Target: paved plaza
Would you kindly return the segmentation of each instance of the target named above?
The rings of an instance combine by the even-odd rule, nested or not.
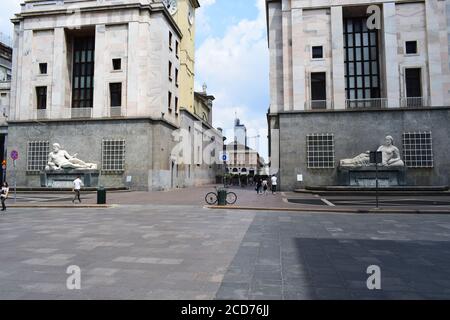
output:
[[[28,209],[12,208],[0,217],[0,299],[290,299],[450,299],[450,215],[371,215],[223,210],[210,210],[198,205],[180,205],[136,204],[115,206],[108,209]],[[367,290],[367,268],[372,265],[380,266],[382,274],[380,291]],[[81,268],[81,290],[67,290],[67,266],[75,265]]]

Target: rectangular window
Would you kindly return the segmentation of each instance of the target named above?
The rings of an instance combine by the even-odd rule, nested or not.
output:
[[[40,74],[42,75],[46,75],[47,73],[47,63],[40,63],[39,66]]]
[[[411,132],[403,134],[403,146],[404,160],[407,167],[412,168],[434,168],[432,132]]]
[[[72,92],[72,108],[93,108],[94,72],[95,38],[96,37],[80,37],[74,39],[73,65]]]
[[[102,172],[123,172],[125,169],[125,140],[102,140]]]
[[[408,98],[417,97],[421,97],[422,95],[421,80],[421,69],[419,68],[407,68],[406,70],[405,68],[405,73],[406,93]]]
[[[169,112],[172,112],[172,93],[170,92],[168,92],[168,106]]]
[[[121,63],[121,59],[119,58],[115,59],[112,60],[113,66],[113,70],[116,71],[120,71],[122,68]]]
[[[168,71],[169,70],[168,72],[169,80],[172,81],[172,69],[173,65],[171,61],[169,61],[169,65],[168,69],[169,67]]]
[[[44,170],[46,166],[48,161],[49,147],[49,141],[29,141],[27,149],[27,172],[36,173],[40,172]]]
[[[175,83],[178,88],[179,85],[178,79],[179,77],[179,71],[176,67],[175,72]]]
[[[47,87],[36,87],[37,105],[37,109],[46,109],[47,107]]]
[[[122,83],[111,83],[109,84],[110,88],[110,103],[111,107],[121,107],[122,105]]]
[[[173,49],[172,48],[173,39],[173,35],[172,32],[169,31],[169,48],[172,52]]]
[[[405,48],[406,54],[417,54],[418,52],[418,50],[417,41],[406,41],[405,44]]]
[[[176,54],[177,59],[179,56],[179,43],[180,42],[176,41],[176,52],[175,50]]]
[[[362,100],[377,99],[381,97],[380,84],[380,74],[379,51],[379,37],[378,30],[369,30],[367,27],[367,18],[346,18],[344,21],[344,53],[345,69],[346,95],[348,100]],[[360,105],[356,102],[350,102],[349,107],[356,107]]]
[[[316,73],[311,73],[311,109],[326,109],[327,105],[326,100],[327,100],[326,91],[326,72],[318,72]]]
[[[178,97],[175,97],[175,112],[177,116],[178,114]]]
[[[313,46],[312,49],[312,58],[315,59],[322,59],[323,57],[323,46]]]
[[[313,169],[331,169],[335,167],[334,137],[334,134],[311,134],[307,136],[307,156],[308,168]]]

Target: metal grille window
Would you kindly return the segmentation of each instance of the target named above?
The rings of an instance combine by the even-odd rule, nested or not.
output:
[[[40,172],[45,169],[46,164],[47,166],[49,151],[49,141],[28,141],[27,156],[27,172]]]
[[[344,20],[344,42],[346,91],[347,99],[353,100],[360,99],[369,99],[380,98],[379,48],[378,45],[379,39],[378,30],[369,30],[367,27],[367,18],[349,18]]]
[[[103,140],[102,145],[102,171],[109,172],[121,172],[125,170],[125,140]]]
[[[333,134],[311,134],[307,136],[307,154],[308,168],[313,169],[326,169],[335,168],[334,136]]]
[[[434,168],[434,162],[432,144],[432,132],[412,132],[408,133],[403,133],[403,143],[404,159],[407,167],[414,168]]]

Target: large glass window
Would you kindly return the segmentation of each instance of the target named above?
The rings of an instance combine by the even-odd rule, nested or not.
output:
[[[92,108],[93,106],[94,71],[95,41],[95,37],[80,37],[74,39],[73,73],[72,108]]]
[[[377,30],[369,30],[367,27],[367,18],[346,18],[344,21],[344,43],[345,65],[346,91],[347,99],[352,100],[371,99],[380,98],[380,82],[378,32]]]

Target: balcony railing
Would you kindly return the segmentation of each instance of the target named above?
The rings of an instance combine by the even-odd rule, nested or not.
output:
[[[388,106],[388,102],[386,98],[376,98],[372,99],[350,99],[346,100],[346,109],[357,109],[361,108],[370,109],[380,109],[387,108]]]
[[[75,119],[82,118],[92,118],[93,114],[93,108],[71,108],[71,118]]]
[[[111,107],[110,110],[110,117],[122,117],[122,108],[120,107]]]
[[[309,100],[305,102],[305,110],[322,110],[333,109],[333,101],[329,100]]]
[[[425,107],[430,105],[430,101],[429,97],[404,97],[400,99],[400,107],[403,108],[420,108]]]

